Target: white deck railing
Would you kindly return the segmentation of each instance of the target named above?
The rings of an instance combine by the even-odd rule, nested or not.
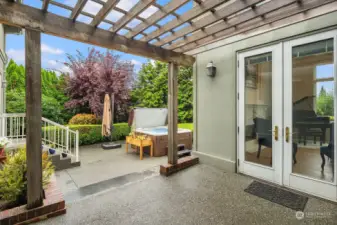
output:
[[[61,125],[50,120],[42,117],[42,126],[41,130],[42,134],[42,144],[48,148],[52,148],[61,153],[65,153],[74,158],[78,163],[79,159],[79,135],[78,131],[71,130],[68,126]],[[12,114],[0,114],[0,136],[9,138],[13,144],[24,144],[26,137],[26,115],[23,113],[14,113]]]

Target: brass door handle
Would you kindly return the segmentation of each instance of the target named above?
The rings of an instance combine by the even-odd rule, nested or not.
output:
[[[285,132],[286,141],[288,144],[289,141],[290,131],[289,127],[286,127]]]
[[[275,126],[275,131],[274,129],[275,137],[275,141],[278,141],[278,137],[279,133],[278,126]]]

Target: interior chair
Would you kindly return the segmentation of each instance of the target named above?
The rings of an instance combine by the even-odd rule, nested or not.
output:
[[[264,146],[271,148],[272,148],[273,131],[272,128],[272,121],[270,120],[257,117],[253,119],[255,125],[255,129],[258,143],[258,147],[257,158],[261,157],[260,156],[261,151],[261,147]],[[297,143],[292,142],[294,143],[292,144],[293,150],[292,148],[293,163],[295,164],[297,163],[296,156],[298,146]],[[270,164],[272,164],[272,159],[271,157]]]
[[[320,154],[322,161],[321,168],[323,173],[324,170],[325,164],[325,156],[327,156],[330,160],[332,168],[332,172],[334,173],[334,125],[331,125],[330,130],[331,133],[330,136],[331,137],[328,146],[321,146],[320,149]]]

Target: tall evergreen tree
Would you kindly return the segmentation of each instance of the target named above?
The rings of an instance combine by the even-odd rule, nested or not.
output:
[[[139,107],[145,107],[154,108],[167,107],[168,83],[168,65],[159,61],[155,61],[153,62],[149,61],[148,63],[144,64],[139,72],[131,95],[133,104]],[[179,122],[191,122],[193,119],[193,102],[192,95],[193,97],[192,68],[190,67],[180,67],[178,75],[178,118]]]

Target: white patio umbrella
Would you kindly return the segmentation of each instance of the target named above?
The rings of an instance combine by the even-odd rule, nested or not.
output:
[[[104,136],[106,137],[111,135],[111,131],[112,115],[111,105],[110,98],[108,94],[105,94],[104,103],[103,115],[102,122],[102,136]]]

